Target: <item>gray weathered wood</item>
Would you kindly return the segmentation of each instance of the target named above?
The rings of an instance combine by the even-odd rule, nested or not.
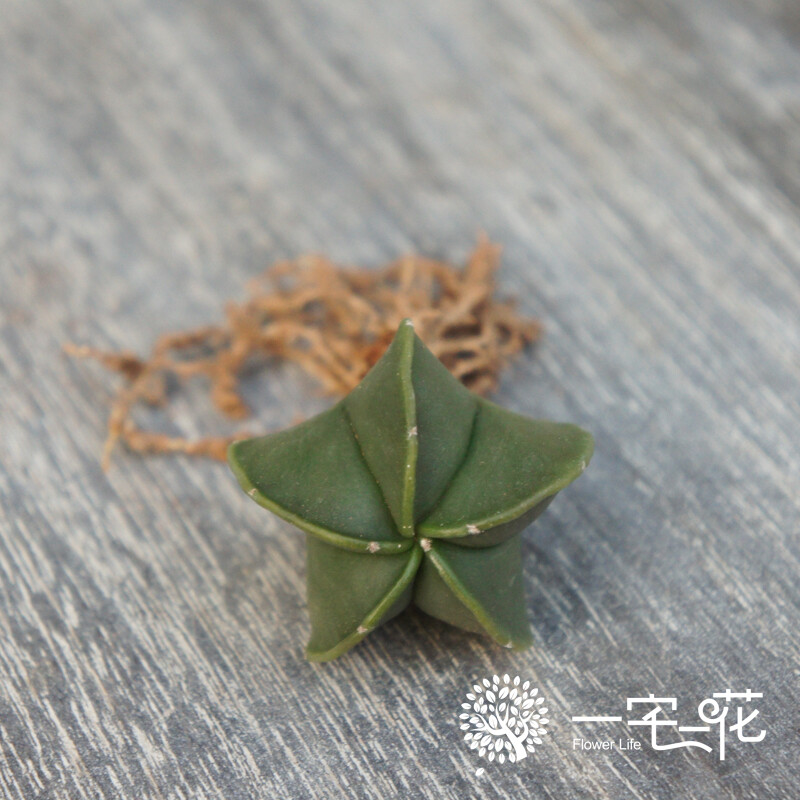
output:
[[[10,798],[269,798],[282,797],[791,798],[797,796],[800,530],[800,18],[795,0],[510,0],[425,3],[100,0],[0,1],[0,795]],[[99,369],[59,355],[64,339],[147,350],[157,332],[210,320],[251,275],[276,258],[316,249],[340,260],[373,264],[410,249],[460,260],[480,227],[506,246],[501,285],[548,326],[545,342],[506,372],[497,400],[524,413],[576,421],[597,435],[595,461],[527,534],[526,576],[536,647],[516,655],[409,612],[335,663],[312,666],[301,658],[307,633],[302,536],[246,500],[223,465],[119,454],[108,476],[98,466],[111,379]],[[697,702],[724,688],[762,691],[763,743],[730,742],[726,761],[695,751],[584,754],[572,750],[572,737],[591,733],[569,719],[576,714],[623,714],[626,696],[655,692],[678,696],[681,722],[695,725]],[[552,734],[534,756],[515,766],[481,763],[462,743],[455,715],[470,681],[496,671],[530,677],[549,701]],[[259,378],[251,394],[265,429],[325,407],[310,379],[288,367]],[[219,425],[199,393],[176,407],[175,419],[190,433]],[[624,725],[593,728],[600,738],[628,735]]]

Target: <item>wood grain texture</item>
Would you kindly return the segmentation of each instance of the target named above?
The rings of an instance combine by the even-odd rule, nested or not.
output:
[[[800,20],[794,0],[455,0],[395,3],[283,1],[0,0],[0,795],[9,798],[468,798],[794,798],[799,776],[800,574]],[[224,465],[120,454],[108,476],[98,466],[111,382],[98,368],[60,356],[64,339],[147,350],[156,333],[210,320],[248,277],[275,259],[317,249],[343,261],[376,264],[409,249],[460,260],[480,227],[506,246],[501,286],[546,323],[546,340],[507,372],[496,400],[519,412],[576,422],[596,434],[593,465],[526,534],[525,573],[535,646],[516,655],[415,613],[401,615],[337,663],[307,664],[303,537],[247,500]],[[763,743],[731,743],[726,760],[684,751],[588,754],[572,751],[572,737],[588,733],[570,715],[624,713],[625,696],[655,692],[677,695],[684,725],[704,696],[728,688],[762,691]],[[551,708],[551,739],[524,763],[487,768],[462,743],[455,716],[470,680],[497,672],[519,674],[539,685]],[[264,430],[327,407],[311,380],[287,367],[254,379],[249,394]],[[171,422],[192,434],[219,424],[199,393],[178,403]],[[600,738],[629,733],[608,725]]]

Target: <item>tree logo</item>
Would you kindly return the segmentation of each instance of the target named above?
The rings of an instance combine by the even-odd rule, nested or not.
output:
[[[520,677],[516,676],[512,679],[506,674],[501,678],[495,674],[491,680],[484,678],[481,683],[476,683],[466,695],[468,702],[462,703],[463,712],[459,716],[464,739],[472,750],[477,750],[478,757],[486,757],[490,762],[496,760],[502,764],[507,758],[512,764],[519,761],[535,751],[535,745],[542,744],[542,736],[546,734],[545,726],[549,721],[546,717],[547,709],[542,707],[544,700],[542,696],[537,697],[538,688],[530,686],[530,680],[520,684]]]

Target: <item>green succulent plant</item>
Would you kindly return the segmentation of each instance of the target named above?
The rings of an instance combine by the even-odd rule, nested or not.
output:
[[[326,411],[290,429],[234,443],[229,450],[229,463],[250,498],[307,533],[307,598],[312,630],[305,657],[318,662],[336,658],[413,602],[424,612],[468,631],[485,633],[506,647],[521,649],[532,643],[524,597],[519,533],[543,511],[555,495],[583,472],[593,452],[593,436],[575,425],[531,419],[510,411],[467,390],[428,349],[414,331],[410,320],[404,320],[384,355],[350,394]]]

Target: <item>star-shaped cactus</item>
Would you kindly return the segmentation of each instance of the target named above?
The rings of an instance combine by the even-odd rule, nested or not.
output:
[[[525,609],[519,533],[543,511],[557,493],[581,474],[591,457],[594,439],[576,425],[527,418],[471,393],[446,369],[416,335],[410,320],[404,320],[384,355],[349,395],[326,411],[290,429],[232,444],[228,462],[250,498],[307,533],[307,595],[312,633],[305,653],[309,660],[326,661],[345,653],[377,626],[401,612],[412,602],[426,613],[464,629],[485,633],[506,647],[521,649],[532,643]]]

